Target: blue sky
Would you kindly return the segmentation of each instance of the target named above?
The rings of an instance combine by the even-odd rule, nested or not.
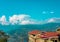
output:
[[[43,20],[55,17],[58,18],[60,18],[60,0],[0,0],[0,17],[3,15],[5,15],[7,19],[10,15],[11,16],[15,14],[18,14],[16,15],[21,14],[25,14],[29,15],[33,18],[39,20]]]

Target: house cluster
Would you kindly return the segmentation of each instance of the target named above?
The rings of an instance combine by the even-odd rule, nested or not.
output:
[[[34,30],[28,33],[29,38],[29,42],[60,42],[60,28],[58,29],[54,32],[41,32],[43,31]]]

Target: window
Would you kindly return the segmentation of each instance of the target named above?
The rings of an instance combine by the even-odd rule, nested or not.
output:
[[[54,42],[56,42],[58,41],[54,38],[50,39]]]
[[[57,40],[54,41],[57,42]]]
[[[34,34],[31,35],[36,36]]]
[[[58,35],[58,39],[60,42],[60,35]]]
[[[57,42],[57,40],[53,40],[53,42]]]
[[[45,39],[45,42],[47,42],[47,39]]]

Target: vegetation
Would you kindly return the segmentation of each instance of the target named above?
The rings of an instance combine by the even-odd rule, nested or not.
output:
[[[0,31],[0,42],[7,42],[7,40],[9,36],[4,33],[5,32]]]

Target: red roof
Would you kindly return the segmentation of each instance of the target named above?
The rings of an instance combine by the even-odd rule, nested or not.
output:
[[[49,37],[53,36],[57,36],[59,34],[56,32],[46,32],[45,35]]]
[[[42,35],[39,36],[42,38],[47,38],[55,36],[59,35],[58,34],[57,32],[47,32]]]
[[[36,30],[29,32],[29,34],[40,34],[40,31]]]
[[[57,36],[59,34],[56,32],[45,32],[43,33],[37,37],[45,38],[54,37],[52,36]],[[33,35],[37,34],[40,34],[41,32],[37,30],[35,30],[28,33],[31,34],[35,34]]]
[[[38,35],[38,37],[43,38],[49,38],[46,36],[42,35]]]

